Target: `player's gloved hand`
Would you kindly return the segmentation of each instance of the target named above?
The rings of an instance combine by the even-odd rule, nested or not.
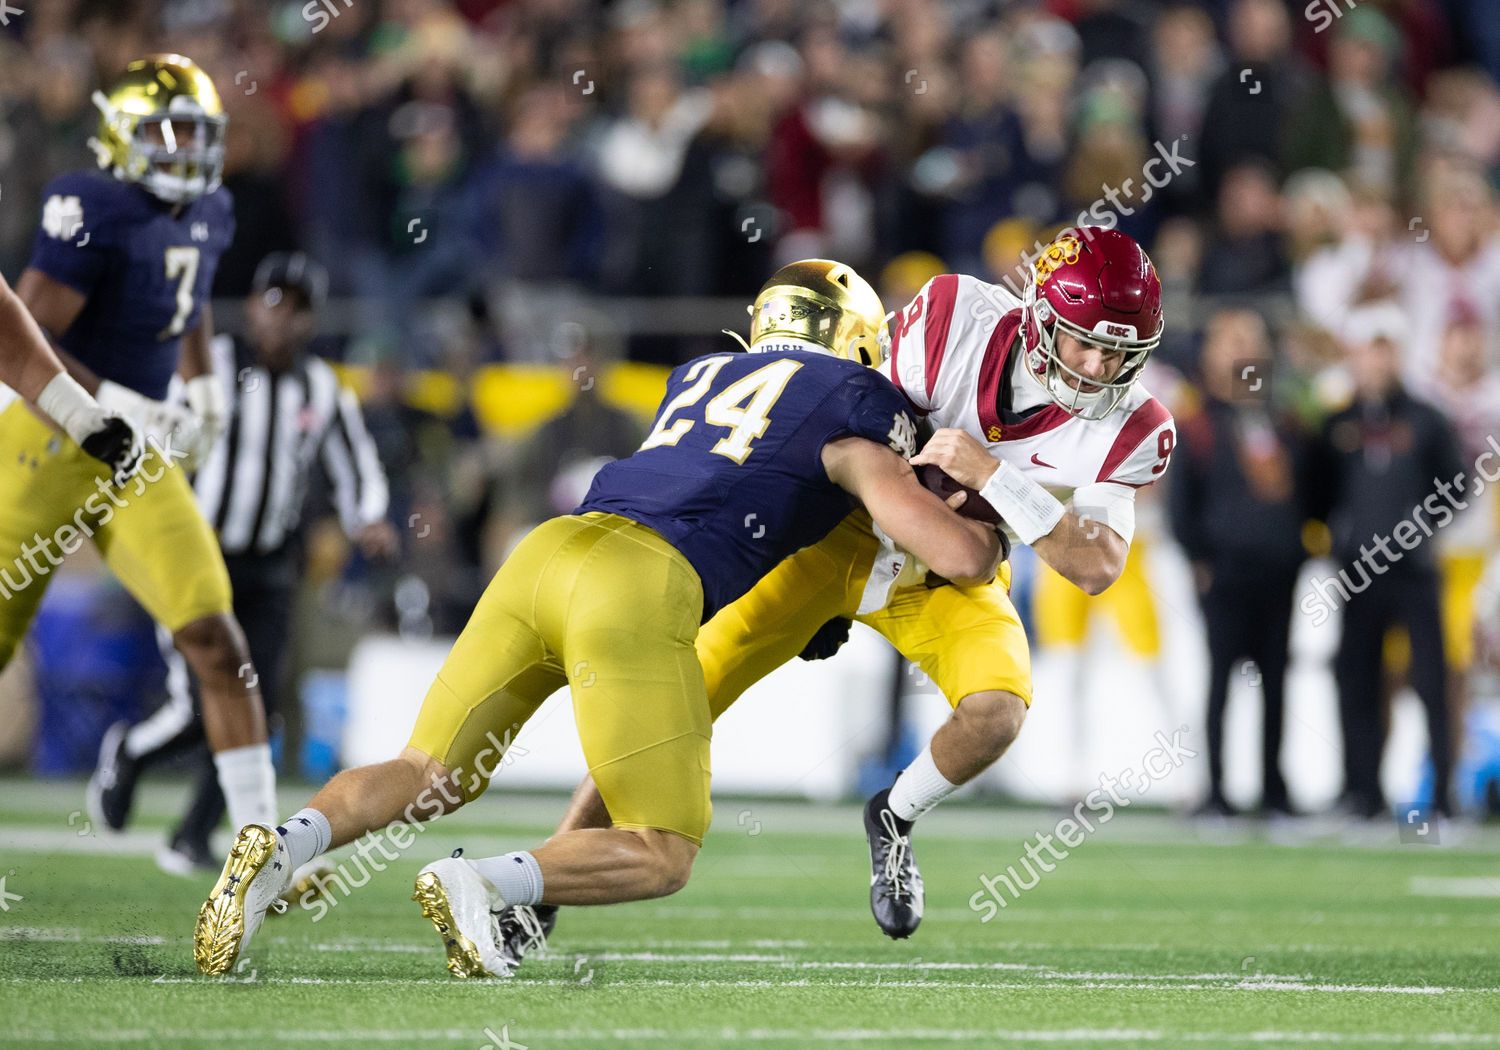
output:
[[[37,406],[51,418],[89,455],[111,467],[114,483],[119,486],[129,479],[139,467],[143,445],[141,434],[135,425],[121,415],[109,413],[74,380],[65,373],[59,373],[43,389],[37,399]]]
[[[828,621],[818,629],[798,656],[802,660],[821,660],[833,657],[848,640],[852,623],[850,618],[838,617]]]
[[[139,428],[146,440],[153,440],[164,447],[175,450],[183,450],[197,430],[197,423],[192,413],[185,407],[171,402],[155,400],[114,382],[106,380],[100,383],[97,397],[99,404],[107,411],[125,418]]]
[[[228,427],[229,405],[228,393],[219,378],[210,372],[187,380],[184,386],[184,392],[189,408],[196,419],[197,429],[196,442],[191,449],[193,460],[198,463],[204,462]]]

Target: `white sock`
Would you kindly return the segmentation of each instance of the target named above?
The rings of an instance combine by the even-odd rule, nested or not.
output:
[[[275,776],[269,744],[261,743],[214,753],[214,760],[232,827],[236,832],[246,824],[257,823],[275,825]]]
[[[934,764],[929,744],[899,776],[890,790],[888,805],[898,818],[909,821],[915,820],[954,792],[960,786],[947,780]]]
[[[542,900],[543,882],[542,873],[536,860],[530,852],[520,851],[496,857],[479,859],[472,862],[480,874],[494,886],[499,896],[508,906],[537,905]]]
[[[294,871],[328,849],[332,838],[331,827],[326,816],[319,811],[311,808],[304,808],[277,827],[277,832],[282,835],[289,857],[291,867]]]

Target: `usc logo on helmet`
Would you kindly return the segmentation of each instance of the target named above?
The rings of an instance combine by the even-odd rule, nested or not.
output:
[[[1078,262],[1081,251],[1081,243],[1076,236],[1066,235],[1059,238],[1049,245],[1035,263],[1038,286],[1044,284],[1053,271],[1064,265],[1069,265]]]

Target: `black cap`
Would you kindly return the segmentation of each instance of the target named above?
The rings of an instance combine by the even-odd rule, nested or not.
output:
[[[254,294],[260,295],[271,289],[293,289],[301,294],[307,307],[314,310],[320,308],[326,300],[329,280],[326,269],[303,252],[277,252],[267,255],[258,265],[254,277],[253,288]]]

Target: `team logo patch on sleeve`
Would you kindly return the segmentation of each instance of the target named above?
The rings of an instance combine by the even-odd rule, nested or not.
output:
[[[905,458],[909,458],[915,454],[915,442],[916,436],[914,423],[909,415],[903,412],[899,412],[895,415],[892,429],[888,435],[889,446]]]
[[[51,237],[61,240],[73,240],[84,223],[83,208],[79,197],[75,195],[53,195],[44,203],[42,229]]]

